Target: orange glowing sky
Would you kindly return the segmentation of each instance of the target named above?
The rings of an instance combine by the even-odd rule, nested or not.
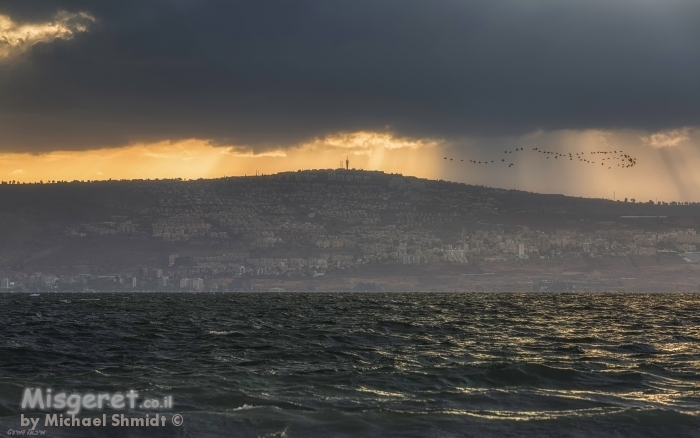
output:
[[[700,141],[697,79],[700,60],[698,49],[697,2],[644,2],[635,8],[603,2],[445,2],[438,8],[428,2],[411,3],[398,21],[391,1],[329,5],[319,0],[304,2],[304,8],[271,8],[258,2],[164,2],[155,9],[137,0],[85,2],[81,11],[70,1],[22,2],[0,6],[0,181],[33,182],[37,181],[178,178],[192,179],[335,168],[347,157],[354,168],[528,191],[591,197],[670,201],[700,201]],[[542,159],[532,148],[562,153],[623,150],[638,159],[636,167],[627,169]],[[504,150],[525,149],[508,161],[499,166]],[[469,159],[495,161],[496,165],[470,166]]]
[[[606,132],[590,130],[581,132],[567,131],[531,134],[504,142],[512,147],[522,147],[526,150],[518,158],[511,170],[504,166],[473,166],[458,160],[494,158],[503,153],[475,140],[466,139],[458,144],[432,139],[417,140],[398,137],[390,133],[368,132],[345,133],[316,139],[296,146],[256,152],[244,147],[214,145],[208,141],[196,139],[174,142],[165,141],[151,144],[135,144],[124,147],[83,151],[57,151],[39,155],[21,154],[0,154],[1,179],[7,181],[31,182],[55,180],[83,180],[177,178],[192,179],[311,169],[324,169],[337,167],[348,156],[352,168],[372,170],[506,188],[513,188],[544,193],[562,193],[575,196],[633,198],[640,200],[700,201],[700,174],[692,169],[700,165],[700,155],[696,146],[696,133],[685,131],[641,135],[631,132]],[[586,165],[576,162],[552,163],[529,151],[534,147],[565,152],[623,149],[638,158],[638,165],[630,169],[609,169]],[[444,156],[455,157],[453,162],[443,160]]]
[[[58,151],[40,155],[20,154],[0,154],[0,166],[6,170],[1,179],[28,182],[54,180],[90,180],[154,178],[183,178],[188,179],[248,175],[257,173],[273,173],[292,170],[337,167],[341,159],[349,158],[353,167],[391,172],[402,172],[428,178],[436,177],[439,173],[437,157],[438,142],[432,141],[419,141],[396,138],[388,134],[360,132],[318,139],[292,148],[276,149],[256,153],[245,148],[214,146],[209,141],[194,139],[176,142],[167,141],[151,144],[137,144],[124,147],[84,151]]]

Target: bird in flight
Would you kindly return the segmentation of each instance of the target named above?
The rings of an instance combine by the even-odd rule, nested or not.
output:
[[[600,158],[600,164],[605,167],[605,161],[614,160],[621,161],[615,166],[621,168],[629,168],[634,167],[637,163],[636,159],[628,154],[624,154],[622,150],[605,151],[569,152],[564,152],[566,153],[543,150],[536,147],[531,150],[544,155],[547,160],[551,157],[558,161],[558,157],[567,158],[572,161],[576,158],[578,162],[589,164],[598,164],[595,161],[584,158],[585,154],[604,156]],[[474,164],[481,164],[498,163],[497,160],[484,160],[478,161],[474,159],[467,159],[468,162]],[[519,147],[512,150],[504,150],[504,154],[511,154],[514,152],[523,152],[525,148]],[[455,159],[451,157],[445,156],[444,160],[454,161]],[[507,167],[512,168],[516,163],[509,163]],[[505,164],[505,157],[499,162]],[[459,159],[459,161],[464,163],[465,159]],[[612,169],[611,164],[606,168]]]

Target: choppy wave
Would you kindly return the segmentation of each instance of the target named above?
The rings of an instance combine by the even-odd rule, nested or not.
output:
[[[136,389],[154,396],[173,395],[177,410],[186,418],[187,429],[132,432],[149,436],[344,436],[700,436],[700,294],[344,294],[103,294],[96,298],[49,294],[31,298],[21,294],[0,294],[0,427],[16,423],[22,389],[28,386],[47,386],[78,391]],[[54,431],[61,437],[70,432]]]

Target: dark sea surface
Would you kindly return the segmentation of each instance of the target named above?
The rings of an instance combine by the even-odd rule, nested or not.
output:
[[[175,407],[157,412],[182,415],[183,425],[145,428],[95,427],[43,427],[43,418],[37,429],[49,436],[330,437],[376,436],[491,437],[700,437],[700,294],[535,294],[307,293],[207,294],[42,294],[36,298],[25,294],[0,294],[0,436],[20,429],[20,413],[40,415],[19,409],[24,387],[45,387],[81,393],[137,390],[141,397],[173,396]],[[153,415],[155,411],[122,410],[128,416]]]

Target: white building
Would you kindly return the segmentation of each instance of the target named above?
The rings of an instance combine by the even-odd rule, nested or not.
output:
[[[400,248],[397,252],[397,260],[399,264],[421,264],[421,256],[419,253],[413,254],[408,254],[406,250]]]
[[[191,289],[196,291],[200,291],[204,289],[204,280],[201,278],[196,278],[192,279],[186,278],[180,278],[180,289]]]
[[[687,252],[683,254],[682,255],[682,256],[686,262],[693,263],[700,263],[700,253],[696,252]]]
[[[468,261],[466,255],[467,255],[467,251],[463,249],[445,249],[444,252],[444,257],[445,261],[456,263],[467,263]]]

